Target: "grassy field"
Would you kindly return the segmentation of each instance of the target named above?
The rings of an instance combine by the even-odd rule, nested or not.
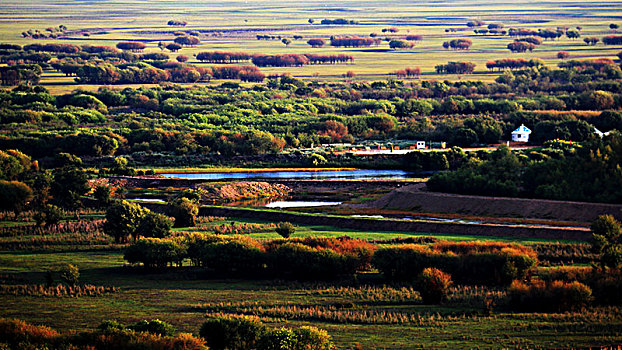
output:
[[[58,41],[77,44],[112,45],[125,40],[138,40],[147,43],[147,52],[159,52],[158,42],[172,42],[174,31],[201,31],[201,44],[191,48],[185,48],[176,53],[191,56],[202,51],[222,50],[269,54],[300,53],[334,54],[345,53],[354,56],[354,63],[349,65],[333,65],[280,68],[261,68],[265,74],[289,73],[306,80],[331,81],[344,81],[343,74],[352,70],[356,75],[355,80],[386,80],[394,70],[410,67],[421,67],[423,74],[421,79],[461,79],[491,81],[499,74],[486,71],[485,63],[490,60],[505,58],[541,58],[548,64],[558,64],[557,51],[569,51],[571,59],[602,57],[614,58],[620,47],[602,45],[586,46],[581,39],[573,40],[564,37],[554,41],[547,41],[531,53],[511,54],[505,46],[514,39],[507,36],[489,36],[475,35],[465,24],[470,18],[504,24],[506,28],[527,28],[536,30],[564,26],[571,28],[582,26],[581,37],[615,34],[608,26],[622,18],[622,8],[605,1],[525,1],[521,3],[502,2],[493,4],[482,1],[428,1],[413,3],[402,1],[344,1],[333,7],[314,1],[301,3],[248,1],[243,2],[216,1],[208,4],[189,1],[154,1],[150,2],[113,0],[102,2],[72,1],[72,6],[66,6],[66,2],[53,0],[37,1],[26,4],[13,0],[0,3],[0,42],[27,44],[36,40],[21,38],[20,33],[30,29],[43,30],[49,26],[68,25],[70,34]],[[420,34],[424,38],[413,49],[390,51],[387,42],[367,48],[312,48],[305,42],[310,38],[328,38],[333,35],[357,35],[366,37],[371,33],[378,33],[380,38],[396,38],[411,34]],[[476,73],[470,76],[438,75],[433,71],[436,64],[459,60],[471,61],[477,64]],[[46,72],[41,82],[56,94],[76,89],[72,79],[56,73]],[[464,51],[445,50],[441,46],[442,42],[457,38],[467,38],[473,41],[472,49]],[[256,34],[280,35],[284,37],[303,36],[303,40],[295,40],[287,47],[278,40],[256,40]],[[343,18],[359,21],[357,25],[318,25],[323,18]],[[189,24],[183,28],[166,26],[169,19],[185,20]],[[400,29],[397,33],[383,33],[382,29],[390,27]],[[94,90],[98,86],[79,86],[83,89]],[[206,66],[191,57],[190,63]],[[307,22],[310,18],[316,21],[312,26]],[[444,32],[452,27],[454,32]]]
[[[105,319],[116,319],[124,323],[132,323],[144,319],[158,318],[174,325],[179,330],[196,334],[205,316],[215,314],[247,314],[259,316],[267,324],[273,327],[311,325],[329,330],[339,348],[389,349],[438,348],[513,348],[560,347],[615,344],[621,341],[622,319],[617,308],[591,307],[579,313],[549,314],[531,314],[509,313],[502,300],[505,291],[492,288],[459,286],[452,290],[449,301],[442,305],[425,305],[409,284],[385,285],[379,274],[372,270],[347,279],[333,282],[304,282],[252,279],[232,279],[189,266],[170,271],[151,271],[128,265],[123,258],[124,246],[102,246],[102,242],[111,242],[111,238],[96,232],[89,233],[93,246],[75,246],[84,234],[80,232],[59,237],[28,235],[6,235],[0,238],[0,289],[7,284],[45,284],[47,272],[69,263],[77,265],[81,272],[80,283],[121,288],[117,292],[91,297],[63,297],[21,296],[0,292],[0,317],[12,317],[65,330],[81,330],[92,329]],[[346,230],[328,226],[298,226],[294,237],[321,236],[337,237],[346,235],[352,237],[371,240],[428,236],[449,240],[492,240],[534,244],[548,242],[536,239],[522,240],[500,237],[454,236],[419,233],[370,232]],[[197,227],[174,230],[175,235],[183,235],[188,231],[211,232],[221,226],[256,225],[248,236],[260,239],[274,239],[279,237],[265,221],[231,218],[206,218]],[[499,301],[492,315],[487,315],[482,307],[485,297]],[[87,220],[100,219],[96,212],[81,217]],[[7,248],[10,241],[23,243],[12,249]],[[2,221],[0,227],[10,226],[14,222]],[[54,244],[41,244],[47,239]],[[21,226],[31,222],[21,220]]]

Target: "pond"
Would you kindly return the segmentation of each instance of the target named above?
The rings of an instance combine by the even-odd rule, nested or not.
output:
[[[268,171],[264,172],[226,172],[204,173],[177,173],[161,174],[162,176],[172,178],[215,180],[234,180],[257,179],[369,179],[388,178],[403,179],[416,177],[416,174],[400,170],[325,170],[321,171],[276,171],[272,172]]]
[[[316,201],[275,201],[265,205],[266,208],[291,208],[310,207],[333,206],[342,204],[342,202],[317,201]]]

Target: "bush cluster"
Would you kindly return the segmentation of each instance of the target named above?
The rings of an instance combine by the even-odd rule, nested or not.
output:
[[[576,281],[572,282],[556,281],[549,282],[535,281],[530,284],[514,281],[508,290],[508,296],[510,305],[513,309],[521,311],[538,311],[563,312],[576,310],[588,305],[591,300],[592,291],[588,286]]]
[[[286,239],[276,240],[262,244],[256,240],[243,236],[224,236],[205,234],[193,234],[184,238],[164,239],[149,238],[140,240],[128,247],[124,258],[131,263],[141,263],[148,267],[162,268],[174,264],[181,265],[181,261],[187,258],[195,265],[204,267],[223,274],[262,276],[272,276],[297,279],[330,279],[340,276],[353,274],[358,271],[369,267],[375,246],[365,241],[345,237],[337,238],[318,237],[301,239]]]
[[[398,280],[414,280],[425,268],[436,268],[449,273],[462,283],[467,284],[498,285],[509,285],[513,280],[526,278],[537,262],[536,253],[530,248],[514,244],[477,242],[463,242],[457,243],[441,242],[431,246],[410,244],[379,248],[373,256],[373,265],[379,269],[386,278]]]
[[[255,317],[241,316],[243,317],[216,317],[208,319],[201,327],[200,334],[205,339],[210,349],[217,350],[245,350],[249,349],[266,350],[329,350],[335,348],[327,332],[313,327],[305,326],[291,330],[286,328],[276,329],[269,329]]]
[[[30,325],[20,320],[0,319],[0,347],[11,349],[92,349],[98,350],[119,349],[150,349],[173,350],[207,350],[205,343],[202,339],[195,337],[190,334],[182,333],[175,335],[170,334],[170,325],[157,320],[140,322],[134,326],[126,327],[114,321],[104,321],[97,331],[89,332],[62,334],[48,327]],[[130,329],[137,327],[141,330]]]

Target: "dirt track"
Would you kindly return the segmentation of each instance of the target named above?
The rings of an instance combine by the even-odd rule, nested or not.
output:
[[[353,206],[360,208],[397,209],[418,212],[455,213],[470,215],[546,219],[565,221],[589,222],[604,214],[610,214],[622,221],[622,205],[594,203],[532,199],[462,195],[443,193],[438,193],[425,191],[425,183],[401,187],[375,201],[365,203]]]

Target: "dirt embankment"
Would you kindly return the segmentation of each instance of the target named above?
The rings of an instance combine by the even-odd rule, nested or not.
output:
[[[610,214],[622,221],[622,205],[594,203],[516,198],[476,196],[429,192],[425,190],[425,184],[417,184],[402,187],[395,190],[377,200],[352,206],[361,208],[395,209],[419,212],[454,213],[481,216],[490,216],[523,218],[546,219],[565,221],[571,221],[588,222],[592,221],[602,214]]]
[[[565,228],[517,226],[498,224],[473,224],[438,222],[414,221],[386,219],[381,220],[368,218],[341,217],[325,215],[308,215],[289,212],[264,211],[241,208],[232,208],[208,206],[200,207],[199,215],[206,216],[215,216],[235,218],[247,218],[275,222],[286,221],[301,225],[331,226],[370,232],[376,231],[397,232],[406,232],[414,234],[442,234],[499,237],[548,239],[586,241],[592,236],[587,229],[575,228],[577,229]],[[163,211],[166,207],[160,204],[152,203],[142,203],[140,204],[154,211]]]

